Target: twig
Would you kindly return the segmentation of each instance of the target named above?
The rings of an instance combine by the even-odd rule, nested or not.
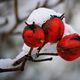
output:
[[[51,58],[42,59],[38,60],[33,59],[31,55],[26,55],[24,56],[15,62],[13,65],[14,66],[18,65],[26,59],[27,60],[34,62],[40,62],[50,60],[52,60],[52,56]],[[40,53],[36,54],[37,56],[38,57],[44,55],[49,55],[54,56],[58,56],[58,54],[56,53]]]
[[[48,55],[54,56],[58,56],[58,54],[56,53],[41,53],[37,54],[37,56]]]
[[[4,72],[8,72],[17,71],[21,71],[21,67],[19,66],[20,67],[12,68],[5,68],[7,69],[0,68],[0,73]]]
[[[27,59],[26,57],[22,63],[23,64],[19,66],[14,68],[5,68],[7,69],[0,68],[0,73],[5,72],[18,71],[23,71],[24,69],[24,67]],[[52,56],[51,58],[49,58],[37,60],[31,58],[30,61],[35,62],[40,62],[47,61],[51,61],[52,60]]]
[[[31,53],[33,49],[34,48],[31,48],[28,54],[29,55],[26,55],[21,58],[15,62],[14,62],[13,66],[18,66],[18,67],[12,68],[8,68],[4,69],[0,68],[0,74],[1,72],[5,72],[18,71],[23,71],[24,69],[25,64],[27,60],[34,62],[40,62],[47,61],[51,61],[52,59],[52,57],[48,58],[40,59],[33,59]],[[38,57],[42,55],[49,55],[54,56],[58,56],[58,54],[56,53],[41,53],[37,54],[38,56]],[[19,66],[18,65],[21,63],[21,65]]]
[[[33,59],[30,61],[35,62],[40,62],[47,61],[51,61],[52,59],[52,57],[48,58],[37,60]]]
[[[23,71],[24,69],[25,63],[25,59],[20,66],[12,68],[5,68],[7,69],[0,68],[0,73],[4,72],[8,72],[19,71]]]

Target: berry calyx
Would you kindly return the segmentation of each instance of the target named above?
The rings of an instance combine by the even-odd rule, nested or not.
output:
[[[52,17],[56,17],[62,20],[63,20],[64,16],[64,12],[62,15],[58,17],[59,16],[53,15],[49,15]]]
[[[28,28],[34,31],[35,29],[38,25],[37,24],[36,25],[34,21],[32,24],[28,24],[27,22],[24,23],[28,26],[25,27],[25,29]]]

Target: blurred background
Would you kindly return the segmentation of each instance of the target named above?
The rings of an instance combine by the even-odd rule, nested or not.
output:
[[[65,13],[66,21],[66,23],[70,24],[76,31],[80,33],[80,0],[0,0],[0,59],[3,58],[15,58],[20,52],[23,45],[23,41],[22,38],[21,33],[25,26],[24,22],[28,17],[33,10],[38,8],[40,7],[44,7],[52,9],[56,11],[56,12]],[[80,80],[80,60],[78,59],[74,61],[70,62],[65,61],[59,57],[55,57],[54,56],[53,61],[49,62],[45,62],[37,63],[27,62],[25,68],[26,69],[22,72],[16,72],[0,73],[0,80]]]

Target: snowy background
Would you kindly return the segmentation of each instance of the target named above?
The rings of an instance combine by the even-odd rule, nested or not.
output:
[[[39,63],[27,62],[25,68],[26,69],[22,72],[12,72],[4,73],[0,73],[0,80],[80,80],[80,63],[79,59],[75,60],[76,61],[69,62],[65,61],[59,57],[53,57],[53,60],[49,62],[43,62]],[[23,41],[20,33],[15,35],[16,34],[11,35],[7,40],[5,34],[2,34],[9,31],[14,27],[14,26],[16,22],[14,7],[14,2],[17,1],[17,0],[0,0],[0,59],[3,58],[14,58],[21,52],[23,44]],[[60,0],[61,2],[60,2],[57,4],[56,4],[59,0],[47,0],[49,2],[46,2],[47,4],[44,5],[44,7],[48,7],[56,11],[57,12],[61,13],[65,13],[66,18],[66,22],[70,24],[79,34],[80,32],[80,10],[79,12],[80,6],[80,1],[78,0]],[[18,9],[18,15],[21,21],[23,18],[23,21],[17,25],[18,27],[14,30],[15,34],[17,32],[22,32],[25,26],[24,22],[27,18],[26,18],[31,12],[35,7],[39,7],[38,5],[42,6],[45,2],[46,1],[44,0],[18,0]],[[5,65],[4,62],[3,64]],[[26,19],[24,19],[25,17]],[[48,6],[45,6],[46,5]]]

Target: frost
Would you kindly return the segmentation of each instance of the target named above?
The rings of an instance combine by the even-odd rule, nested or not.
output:
[[[41,26],[44,22],[50,18],[50,15],[55,15],[60,16],[61,14],[56,12],[53,10],[45,8],[40,8],[35,10],[31,13],[31,14],[26,21],[28,24],[32,24],[33,22],[33,21],[37,24]],[[25,55],[27,55],[30,49],[30,47],[29,47],[25,44],[24,44],[20,53],[19,52],[19,56],[18,54],[14,59],[1,59],[0,62],[0,68],[12,67],[12,65],[14,62],[15,61],[19,59]],[[53,44],[49,43],[47,43],[42,49],[40,52],[46,53],[44,52],[48,53],[53,52],[57,52],[56,47],[57,43]],[[73,33],[77,33],[70,25],[65,23],[65,19],[63,19],[63,20],[65,27],[64,35],[63,36]],[[37,52],[37,48],[34,48],[32,52],[32,54],[35,54]]]

